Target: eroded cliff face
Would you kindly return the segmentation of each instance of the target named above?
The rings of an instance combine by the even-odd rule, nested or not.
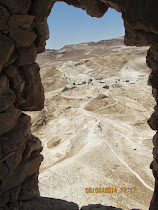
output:
[[[49,200],[41,200],[36,198],[37,203],[33,198],[39,197],[38,180],[39,167],[43,158],[40,153],[42,149],[40,140],[31,134],[30,127],[30,118],[21,111],[28,111],[41,110],[44,106],[44,92],[39,73],[39,66],[35,61],[37,53],[42,53],[45,49],[45,42],[49,37],[47,22],[47,18],[56,0],[0,0],[0,93],[0,209],[66,209],[78,209],[76,204],[61,201]],[[158,15],[157,10],[158,2],[155,0],[94,0],[65,0],[66,3],[86,10],[89,15],[97,17],[102,17],[109,7],[111,7],[122,13],[124,21],[126,35],[125,36],[125,44],[133,46],[144,46],[151,45],[147,55],[147,63],[152,71],[149,78],[149,84],[152,85],[153,90],[152,92],[157,104],[158,98],[158,44]],[[154,159],[151,165],[155,179],[155,189],[150,208],[152,210],[158,209],[158,139],[158,134],[156,133],[153,139],[154,148],[153,151]],[[149,120],[149,124],[153,130],[158,130],[158,109],[156,104],[155,111]],[[82,209],[108,209],[107,207],[99,206],[82,207]],[[31,203],[27,201],[32,200]]]

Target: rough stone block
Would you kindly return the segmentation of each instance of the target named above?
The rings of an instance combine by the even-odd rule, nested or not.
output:
[[[19,192],[20,194],[21,185],[18,186],[9,191],[10,201],[11,202],[16,202],[18,200]]]
[[[16,60],[18,57],[18,55],[16,49],[15,49],[9,58],[9,59],[3,66],[3,68],[9,67],[8,66],[13,64]]]
[[[0,30],[3,31],[8,31],[8,23],[9,15],[10,15],[7,10],[6,8],[1,5],[0,6]]]
[[[5,75],[2,75],[0,78],[0,112],[1,112],[9,108],[15,101],[15,96],[14,92],[10,89],[9,85],[9,81]]]
[[[49,38],[49,29],[47,24],[47,20],[46,17],[43,21],[39,20],[36,18],[35,22],[35,26],[34,28],[35,32],[37,35],[36,43],[37,53],[40,53],[45,51],[46,40],[50,39]]]
[[[8,175],[9,171],[7,165],[4,163],[0,163],[0,179],[1,179]]]
[[[59,199],[47,198],[40,197],[29,201],[23,202],[22,202],[20,206],[20,210],[29,210],[27,209],[32,210],[45,210],[43,209],[52,210],[79,210],[79,209],[78,205],[72,202],[70,202],[63,200]]]
[[[156,88],[152,88],[152,94],[156,101],[157,103],[158,101],[158,90]]]
[[[148,67],[152,69],[152,71],[158,71],[158,59],[156,56],[156,59],[154,55],[157,54],[158,56],[158,53],[154,53],[153,55],[152,50],[152,48],[150,48],[147,53],[147,58],[146,56],[147,59],[146,60]]]
[[[88,0],[86,1],[84,0],[79,1],[81,2],[81,8],[86,9],[87,14],[93,17],[102,17],[108,9],[110,7],[106,6],[108,5],[99,0],[92,0],[94,1]]]
[[[107,4],[111,7],[115,9],[119,12],[120,12],[124,11],[124,7],[123,0],[100,0],[103,2]]]
[[[151,129],[156,130],[158,130],[158,113],[156,112],[154,112],[151,116],[149,120],[148,119],[148,123],[151,128]]]
[[[26,148],[23,155],[23,160],[27,159],[28,158],[29,158],[32,152],[37,151],[41,149],[41,141],[39,140],[40,139],[34,136],[32,136],[26,143]]]
[[[22,82],[23,81],[20,74],[18,70],[14,65],[9,65],[11,66],[6,67],[3,71],[5,75],[9,78],[11,87],[14,91]]]
[[[19,117],[21,114],[21,110],[16,109],[13,105],[11,106],[6,110],[4,111],[6,112],[1,112],[0,115],[0,135],[1,135],[11,130],[12,129],[13,129],[17,122]]]
[[[118,208],[110,206],[106,206],[99,204],[91,204],[87,206],[84,206],[80,209],[83,210],[124,210],[122,208]]]
[[[9,202],[10,198],[9,200],[9,192],[7,192],[0,195],[0,208],[3,208],[3,210],[4,210],[4,208],[8,202]]]
[[[31,4],[31,0],[10,0],[12,1],[8,0],[0,0],[0,3],[6,7],[10,12],[12,14],[27,14]]]
[[[22,146],[17,149],[13,155],[8,158],[5,162],[8,167],[10,172],[16,169],[21,162],[23,154],[23,152],[25,148],[25,144],[22,145]]]
[[[2,193],[6,192],[11,189],[19,185],[27,179],[27,177],[28,177],[37,172],[38,172],[40,165],[43,159],[43,156],[41,155],[39,155],[33,158],[34,159],[29,159],[24,163],[18,167],[15,171],[11,172],[8,176],[2,179],[2,183],[0,187],[0,192]]]
[[[23,98],[27,101],[21,105],[20,108],[21,110],[26,111],[39,111],[43,109],[44,107],[44,90],[42,85],[40,76],[39,71],[40,70],[38,64],[35,63],[31,65],[22,66],[21,70],[22,74],[24,77],[26,82],[25,85],[23,93]]]
[[[148,84],[152,86],[154,88],[158,89],[158,71],[154,72],[152,72],[149,77]]]
[[[11,55],[14,50],[14,42],[11,40],[7,38],[7,36],[0,34],[0,49],[4,49],[2,50],[0,50],[0,72],[2,67],[7,61],[8,61]]]
[[[6,95],[8,94],[1,96],[0,97],[0,112],[2,112],[7,109],[10,107],[8,106],[11,106],[15,101],[15,95],[14,94]]]
[[[158,134],[157,132],[154,136],[152,141],[154,146],[158,148]]]
[[[144,2],[144,0],[127,0],[129,1],[124,1],[125,8],[125,12],[126,14],[125,18],[131,25],[131,23],[135,23],[136,26],[138,21],[146,30],[149,30],[155,33],[158,33],[158,27],[157,23],[158,15],[157,11],[158,3],[157,1],[153,1],[147,0]]]
[[[137,46],[139,47],[144,46],[148,46],[156,44],[158,44],[158,36],[155,34],[151,32],[147,32],[140,29],[136,29],[132,28],[130,24],[128,23],[127,22],[125,18],[124,26],[125,24],[126,31],[125,35],[124,40],[125,45],[130,46]]]
[[[9,78],[10,84],[11,89],[13,90],[15,95],[16,95],[16,99],[14,105],[18,108],[21,104],[25,102],[25,101],[22,97],[22,92],[24,88],[25,84],[24,80],[22,78],[20,73],[16,67],[13,65],[11,65],[9,66],[3,70],[4,74]]]
[[[7,155],[13,151],[17,150],[20,147],[31,137],[30,121],[30,117],[24,114],[21,114],[15,127],[10,131],[4,134],[0,137],[0,150],[2,155],[0,155],[2,159],[3,157],[3,156]]]
[[[35,46],[32,46],[28,47],[18,48],[18,54],[19,56],[16,62],[16,65],[20,66],[25,65],[26,65],[34,63],[37,55],[37,50]]]
[[[153,175],[156,177],[154,178],[158,178],[158,165],[156,161],[154,159],[152,162],[152,166],[151,167],[153,171]],[[154,172],[155,172],[156,173],[154,173]]]
[[[36,38],[36,34],[33,32],[20,29],[15,29],[17,30],[11,30],[9,34],[9,36],[13,41],[14,39],[15,44],[17,48],[19,47],[23,47],[30,46]]]
[[[23,29],[28,29],[32,24],[35,17],[36,16],[28,15],[12,15],[9,20],[9,27],[12,28],[17,28],[19,27]]]
[[[50,14],[51,10],[51,9],[53,6],[55,2],[55,0],[34,0],[32,3],[30,10],[30,12],[31,14],[41,18],[45,18],[46,17]]]
[[[27,180],[22,183],[21,189],[18,200],[23,201],[33,199],[34,197],[38,197],[39,195],[38,180],[38,173],[36,174],[34,174],[27,179]]]

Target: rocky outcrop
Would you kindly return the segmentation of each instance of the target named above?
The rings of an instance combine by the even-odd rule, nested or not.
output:
[[[39,139],[31,135],[30,125],[30,118],[21,112],[24,110],[31,111],[44,109],[44,91],[42,86],[39,72],[40,70],[38,64],[35,64],[36,54],[45,51],[45,43],[49,36],[47,18],[54,4],[57,0],[0,0],[0,93],[0,185],[0,209],[74,209],[78,209],[78,205],[59,200],[42,198],[39,197],[38,180],[39,167],[43,158],[40,154],[42,147]],[[150,46],[147,56],[147,64],[152,71],[149,78],[149,83],[152,87],[152,92],[157,104],[158,100],[158,20],[158,15],[157,10],[158,2],[149,0],[93,0],[65,0],[66,3],[86,10],[89,15],[97,17],[101,17],[111,7],[122,13],[125,27],[125,44],[132,46]],[[154,148],[153,153],[154,159],[151,165],[155,179],[155,191],[151,203],[150,210],[158,210],[158,134],[156,133],[153,139]],[[148,122],[152,129],[158,131],[158,109],[155,105],[155,111]],[[86,206],[81,209],[113,209],[115,208],[95,205]]]
[[[40,198],[37,198],[28,202],[22,202],[20,205],[20,210],[35,210],[33,209],[40,210],[48,209],[55,210],[79,210],[79,209],[78,205],[72,202],[68,202],[63,200],[58,199],[54,199],[48,198],[38,197]]]
[[[157,86],[158,76],[157,72],[158,68],[158,45],[152,45],[148,51],[147,56],[147,63],[149,67],[152,70],[150,75],[149,78],[148,82],[152,87],[152,91],[154,99],[155,97],[156,105],[158,102],[158,84]],[[157,131],[155,135],[153,138],[153,144],[154,146],[153,151],[153,155],[154,159],[150,166],[151,170],[152,169],[154,177],[155,177],[155,188],[153,196],[151,203],[151,208],[149,209],[153,209],[156,210],[158,207],[158,167],[158,134]],[[154,107],[155,111],[154,112],[148,121],[148,123],[153,130],[158,131],[158,107],[157,105]]]
[[[0,56],[0,126],[0,204],[0,209],[19,209],[19,205],[20,201],[25,201],[33,198],[39,196],[38,183],[38,176],[40,164],[43,159],[41,154],[42,148],[40,140],[36,137],[32,136],[30,127],[31,125],[30,117],[22,113],[22,110],[41,110],[44,106],[44,92],[39,73],[39,68],[35,61],[37,54],[37,49],[35,45],[35,41],[37,36],[34,30],[34,22],[35,16],[27,14],[32,4],[30,0],[20,1],[17,0],[13,1],[2,1],[0,3],[0,49],[1,47]]]

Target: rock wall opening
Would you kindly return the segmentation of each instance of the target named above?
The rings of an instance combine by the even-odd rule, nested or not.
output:
[[[61,49],[66,45],[70,45],[82,43],[87,42],[96,42],[102,40],[115,38],[124,36],[125,32],[124,29],[123,20],[120,13],[110,7],[103,17],[99,18],[93,17],[87,15],[86,11],[79,8],[74,7],[63,2],[56,2],[53,7],[51,12],[47,20],[49,28],[49,39],[46,43],[46,49]]]
[[[33,111],[41,110],[44,106],[44,92],[39,73],[39,67],[35,61],[37,54],[45,51],[45,42],[48,37],[47,18],[55,1],[51,0],[26,0],[22,1],[18,0],[0,0],[0,49],[1,47],[0,64],[0,125],[0,209],[30,209],[32,208],[37,209],[44,208],[43,203],[52,205],[54,209],[78,209],[77,205],[46,199],[42,201],[38,198],[38,204],[33,200],[30,207],[28,201],[39,196],[38,183],[38,179],[39,167],[43,158],[40,153],[42,149],[40,140],[31,134],[30,125],[30,118],[21,111]],[[157,25],[158,15],[157,11],[158,1],[145,0],[126,0],[128,1],[120,0],[95,0],[91,1],[79,0],[67,0],[64,2],[86,10],[89,15],[93,16],[100,17],[111,7],[122,13],[125,27],[125,44],[131,46],[150,46],[147,55],[147,64],[152,71],[149,77],[149,83],[152,87],[152,92],[157,104],[158,101],[157,92],[158,87],[157,85],[158,41],[158,23]],[[155,188],[152,200],[149,209],[154,210],[158,209],[158,182],[157,143],[157,132],[153,139],[154,148],[153,153],[154,159],[150,166],[153,172],[155,179]],[[157,106],[156,104],[155,110],[148,122],[152,129],[158,131],[158,125]]]
[[[86,43],[82,44],[66,46],[59,50],[46,50],[46,52],[38,55],[36,62],[39,63],[42,82],[45,90],[45,110],[47,110],[47,120],[41,112],[43,123],[36,114],[36,120],[33,112],[31,116],[33,123],[33,134],[39,137],[42,142],[44,147],[42,152],[44,159],[40,167],[39,184],[41,196],[56,197],[77,203],[80,207],[92,203],[100,203],[106,205],[118,206],[124,209],[137,208],[147,209],[151,199],[154,179],[151,171],[148,167],[152,160],[152,142],[149,140],[154,134],[149,127],[146,122],[153,111],[154,100],[150,99],[151,95],[151,87],[147,86],[147,81],[150,70],[147,66],[145,58],[148,47],[125,47],[123,44],[123,38],[112,40]],[[65,13],[69,7],[69,17],[71,10],[81,12],[77,19],[75,15],[71,15],[75,20],[76,28],[80,28],[78,21],[82,22],[82,16],[87,15],[87,19],[92,21],[95,28],[95,18],[89,16],[80,9],[67,5],[57,17],[54,15],[54,20],[59,19],[66,19],[63,24],[74,25],[72,20],[67,21]],[[118,189],[117,195],[118,199],[115,202],[116,193],[107,195],[86,193],[85,188],[97,188],[104,187],[102,185],[110,187],[109,193],[112,188]],[[136,185],[136,192],[123,194],[121,188],[135,187]],[[73,39],[74,29],[66,28],[73,34],[68,37]],[[103,18],[107,23],[111,21],[106,14]],[[63,31],[60,30],[64,40],[65,36],[65,25]],[[47,22],[52,25],[57,32],[54,22]],[[137,178],[138,174],[141,178],[146,186]],[[53,7],[51,14],[57,13]],[[131,205],[131,199],[137,201]],[[105,24],[107,31],[112,31]],[[52,39],[56,39],[55,35],[52,34]],[[135,171],[133,174],[129,168]],[[97,22],[102,21],[100,17]],[[87,25],[87,32],[89,29],[89,25]],[[151,106],[147,105],[152,101]],[[142,105],[146,103],[146,108]],[[123,164],[123,160],[127,167]],[[133,175],[136,171],[137,175]]]

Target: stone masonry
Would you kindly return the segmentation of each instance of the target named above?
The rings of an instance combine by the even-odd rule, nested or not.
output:
[[[39,197],[38,180],[39,167],[43,159],[41,154],[42,148],[40,140],[31,134],[30,125],[31,127],[30,118],[21,111],[35,111],[42,110],[44,106],[44,92],[39,73],[40,69],[37,63],[35,62],[37,54],[45,51],[45,43],[49,36],[47,19],[56,0],[0,0],[0,209],[7,209],[36,210],[40,209],[67,210],[75,210],[79,209],[77,204],[55,199],[45,198]],[[157,13],[158,4],[158,0],[65,0],[66,3],[86,10],[88,15],[98,17],[102,17],[109,7],[111,7],[122,13],[125,29],[125,44],[131,46],[150,46],[147,55],[147,64],[151,70],[149,78],[149,83],[152,87],[152,93],[156,101],[155,110],[148,122],[151,128],[156,131],[153,141],[154,148],[153,151],[153,161],[150,166],[153,172],[155,179],[155,189],[150,206],[150,210],[157,210],[158,208],[158,109],[158,11]],[[98,204],[80,208],[83,210],[90,210],[99,209],[101,210],[120,209],[118,208],[102,206]]]

